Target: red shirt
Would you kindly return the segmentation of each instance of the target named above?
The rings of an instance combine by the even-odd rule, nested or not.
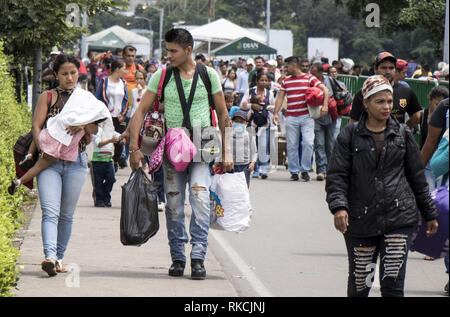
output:
[[[282,82],[280,90],[286,93],[287,99],[287,111],[286,116],[298,116],[309,115],[309,114],[306,102],[306,96],[305,92],[307,88],[313,87],[317,87],[322,83],[314,76],[310,74],[304,74],[298,77],[291,76],[285,78]]]

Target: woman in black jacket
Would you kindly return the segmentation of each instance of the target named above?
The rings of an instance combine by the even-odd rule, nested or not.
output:
[[[383,76],[372,76],[367,79],[363,87],[364,105],[366,109],[358,122],[346,126],[339,135],[328,167],[326,183],[327,200],[329,208],[334,215],[335,228],[344,234],[349,260],[348,296],[368,296],[373,282],[378,255],[380,255],[380,282],[382,296],[403,296],[406,262],[412,233],[419,220],[418,209],[427,223],[427,233],[430,237],[436,233],[438,225],[436,219],[438,215],[434,204],[430,196],[420,157],[420,153],[409,128],[397,121],[391,114],[393,103],[393,88]]]

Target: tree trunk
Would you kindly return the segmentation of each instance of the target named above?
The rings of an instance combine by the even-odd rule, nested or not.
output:
[[[32,99],[32,108],[33,114],[36,107],[41,91],[42,66],[42,48],[40,47],[35,50],[35,58],[33,72],[33,78]]]

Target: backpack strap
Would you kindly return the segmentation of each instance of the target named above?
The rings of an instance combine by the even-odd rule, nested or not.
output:
[[[163,83],[162,88],[160,99],[160,103],[164,102],[164,90],[168,83],[172,75],[173,71],[173,66],[168,65],[170,66],[166,67],[166,72]]]
[[[205,86],[207,90],[208,94],[208,98],[210,106],[214,110],[215,110],[214,97],[213,99],[212,92],[212,87],[211,83],[206,66],[202,64],[196,64],[198,65],[199,75]]]
[[[268,106],[270,102],[270,91],[271,93],[270,89],[266,89],[267,91],[266,95],[265,106]]]
[[[166,78],[166,74],[167,70],[165,66],[163,66],[162,71],[161,77],[159,82],[157,94],[157,100],[155,101],[155,105],[153,111],[158,111],[159,109],[159,104],[163,95],[163,90],[164,82]]]

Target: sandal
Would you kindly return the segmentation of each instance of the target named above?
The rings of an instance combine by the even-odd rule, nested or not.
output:
[[[59,273],[65,273],[69,272],[69,268],[68,270],[67,268],[63,266],[63,264],[62,260],[57,260],[56,263],[56,272]]]
[[[41,264],[41,266],[42,270],[46,272],[50,277],[57,275],[57,273],[55,269],[55,261],[51,259],[45,259]]]
[[[424,260],[429,261],[433,261],[436,259],[434,258],[429,256],[425,256],[424,259]]]

